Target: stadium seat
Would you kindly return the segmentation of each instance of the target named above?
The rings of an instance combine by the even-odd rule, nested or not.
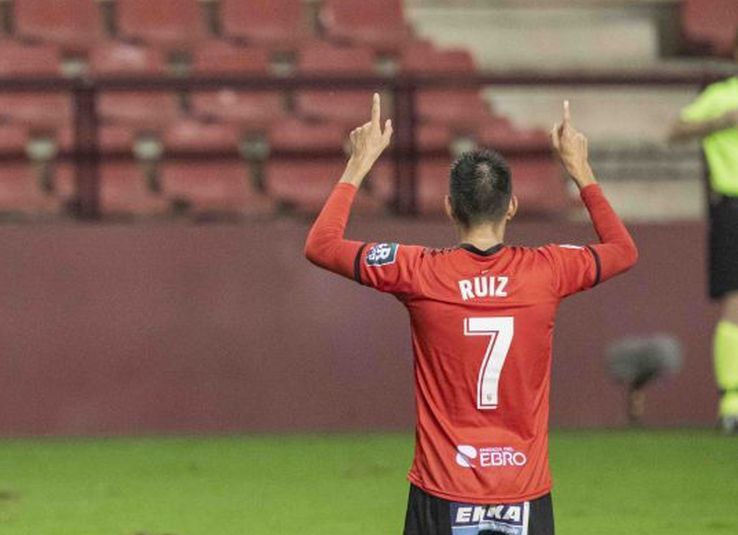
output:
[[[198,0],[126,0],[116,2],[118,34],[124,39],[145,42],[169,49],[190,49],[205,37],[205,22],[202,16]]]
[[[53,195],[44,193],[30,163],[26,162],[19,163],[3,163],[0,173],[0,213],[9,214],[18,214],[28,216],[52,215],[57,214],[62,210],[62,201]]]
[[[151,47],[121,42],[110,42],[94,48],[89,54],[88,63],[89,72],[94,75],[133,75],[164,74],[167,68],[166,61],[166,56],[162,50]]]
[[[335,75],[357,76],[366,75],[370,76],[375,74],[375,55],[373,49],[366,47],[352,47],[338,46],[322,42],[312,42],[300,48],[297,64],[297,73],[305,75]],[[337,121],[354,125],[362,123],[366,120],[368,106],[371,101],[372,90],[345,90],[327,91],[309,90],[298,93],[296,100],[298,112],[305,117]]]
[[[489,108],[477,89],[439,89],[420,91],[417,97],[417,112],[421,120],[462,127],[474,126],[483,123],[489,115]],[[424,75],[472,74],[476,72],[476,66],[472,57],[468,51],[458,49],[442,50],[438,49],[429,41],[418,40],[404,45],[400,59],[400,68],[402,72]]]
[[[290,160],[270,160],[266,167],[266,175],[265,179],[267,194],[273,198],[302,211],[313,213],[319,211],[344,170],[345,158],[331,160],[294,161]],[[361,190],[355,201],[355,207],[358,212],[376,212],[382,209],[382,203],[375,199],[371,198],[366,190]]]
[[[535,151],[550,152],[550,140],[548,132],[537,129],[522,129],[514,127],[505,117],[495,117],[480,126],[477,132],[476,139],[480,145],[497,150],[503,153],[507,151]]]
[[[285,116],[283,97],[278,93],[267,91],[238,91],[227,87],[218,91],[197,93],[191,97],[193,114],[201,119],[240,124],[248,128],[262,129]]]
[[[681,14],[683,36],[695,52],[705,53],[718,56],[732,57],[735,49],[738,26],[738,3],[734,0],[686,0],[682,3]]]
[[[412,38],[412,32],[404,17],[403,0],[325,0],[320,15],[320,23],[329,37],[338,40],[369,45],[378,50],[385,51],[395,51]]]
[[[437,123],[421,124],[416,126],[416,139],[417,149],[421,151],[436,151],[449,150],[453,141],[454,137],[450,128],[445,125]]]
[[[511,169],[513,182],[513,190],[520,203],[519,213],[526,215],[559,215],[571,206],[565,183],[562,177],[559,164],[549,157],[506,157]]]
[[[340,152],[347,139],[347,130],[341,123],[306,121],[297,118],[290,118],[275,124],[271,127],[268,134],[270,147],[273,151],[335,151]]]
[[[221,0],[221,9],[222,33],[228,37],[243,39],[249,42],[268,45],[273,48],[292,47],[310,37],[304,5],[307,4],[301,0]]]
[[[255,91],[239,90],[226,87],[219,90],[198,92],[192,95],[191,102],[193,113],[201,118],[223,122],[237,123],[258,129],[262,129],[273,122],[282,118],[285,114],[284,97],[278,92],[261,90]],[[225,43],[211,42],[195,52],[193,60],[193,73],[198,74],[228,73],[255,74],[267,73],[269,69],[269,55],[265,49],[239,47]]]
[[[103,121],[111,123],[120,123],[139,128],[157,130],[177,118],[179,111],[179,106],[175,95],[162,92],[111,91],[103,93],[98,97],[98,110]],[[127,43],[110,43],[95,49],[90,53],[89,68],[91,74],[100,76],[119,75],[143,76],[150,75],[160,75],[166,73],[166,57],[162,51],[155,48]]]
[[[1,92],[0,97],[0,116],[7,120],[42,128],[54,128],[71,123],[71,103],[69,95],[61,93],[34,93],[30,92],[18,93],[9,93]],[[0,77],[8,78],[21,76],[26,77],[55,77],[59,75],[60,54],[55,47],[44,45],[30,45],[9,41],[3,39],[0,43]]]
[[[153,193],[147,185],[145,175],[136,163],[130,162],[114,163],[102,165],[100,173],[100,207],[103,215],[115,217],[126,216],[153,216],[166,214],[169,210],[169,201],[162,196]]]
[[[188,152],[218,152],[235,151],[239,148],[240,140],[240,131],[235,125],[218,123],[207,123],[188,118],[183,118],[168,126],[164,132],[162,139],[165,150]]]
[[[139,92],[110,92],[101,94],[98,99],[98,112],[103,121],[113,124],[125,124],[143,130],[158,131],[178,118],[179,108],[176,95],[153,91],[149,92],[141,91]]]
[[[184,203],[194,215],[206,216],[217,214],[223,214],[239,216],[264,216],[275,212],[274,203],[264,195],[256,191],[250,182],[246,166],[241,162],[166,162],[162,168],[161,178],[164,194],[171,200],[177,203]]]
[[[13,4],[13,12],[16,35],[22,38],[57,44],[66,50],[75,51],[83,51],[89,49],[104,39],[103,23],[98,3],[94,0],[16,0]]]
[[[24,151],[29,139],[28,130],[24,127],[19,125],[9,124],[2,124],[0,127],[0,152],[7,153],[19,153]]]
[[[192,70],[195,74],[221,73],[264,74],[268,73],[270,68],[270,55],[267,49],[261,48],[236,46],[224,41],[209,41],[198,47],[193,53]]]

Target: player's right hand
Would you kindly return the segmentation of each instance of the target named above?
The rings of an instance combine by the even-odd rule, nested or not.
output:
[[[588,142],[586,137],[572,126],[569,101],[564,101],[563,121],[555,125],[551,132],[552,145],[565,168],[580,188],[595,182],[594,176],[588,160]]]
[[[383,131],[380,123],[381,113],[381,106],[379,93],[374,93],[371,111],[371,120],[363,125],[350,132],[351,159],[368,171],[378,158],[390,142],[393,131],[391,120],[387,118]]]

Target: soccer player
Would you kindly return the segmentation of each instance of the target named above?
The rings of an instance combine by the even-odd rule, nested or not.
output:
[[[722,314],[715,331],[713,348],[716,379],[721,396],[719,408],[719,415],[723,429],[728,433],[738,433],[738,76],[711,85],[704,90],[695,101],[683,110],[680,119],[672,128],[671,139],[677,141],[692,139],[701,139],[709,170],[710,179],[709,218],[709,296],[722,304]],[[738,62],[738,40],[734,56]]]
[[[593,287],[630,268],[637,260],[637,247],[595,181],[587,156],[587,140],[572,125],[567,102],[562,123],[552,130],[553,146],[578,187],[601,241],[585,247],[567,245],[532,248],[504,245],[506,224],[514,217],[518,207],[508,166],[498,154],[487,149],[464,154],[452,165],[446,209],[459,234],[459,245],[442,250],[394,243],[362,243],[344,239],[344,232],[354,196],[371,167],[390,142],[392,128],[390,120],[381,129],[379,96],[375,94],[370,121],[350,133],[351,155],[344,172],[309,233],[304,253],[316,265],[378,290],[394,294],[409,311],[415,367],[416,444],[413,464],[408,476],[411,484],[404,533],[408,535],[464,535],[468,534],[549,535],[554,533],[548,453],[548,413],[552,335],[556,310],[563,297]]]

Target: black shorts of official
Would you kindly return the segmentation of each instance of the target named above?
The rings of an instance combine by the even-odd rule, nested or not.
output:
[[[715,196],[712,200],[710,207],[709,252],[709,287],[710,297],[714,299],[720,299],[729,292],[738,291],[738,197]]]
[[[429,494],[411,484],[409,495],[404,531],[404,535],[554,535],[554,520],[551,493],[537,499],[516,504],[482,506],[449,501]]]

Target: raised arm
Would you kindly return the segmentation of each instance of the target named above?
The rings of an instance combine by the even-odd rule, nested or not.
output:
[[[569,104],[567,100],[564,104],[564,115],[562,123],[555,125],[551,133],[553,145],[567,171],[580,190],[581,197],[588,210],[596,232],[601,242],[588,247],[594,257],[595,263],[594,285],[627,270],[637,262],[638,250],[630,234],[605,197],[595,178],[588,160],[588,143],[586,137],[572,126]],[[567,257],[560,255],[559,262],[566,262]],[[563,265],[562,270],[570,270],[574,267]],[[576,263],[576,256],[571,256],[572,264]]]
[[[344,239],[344,233],[355,194],[373,165],[390,142],[393,130],[390,119],[386,121],[383,132],[381,124],[381,106],[379,94],[374,93],[370,121],[350,133],[351,155],[343,174],[327,201],[309,233],[305,245],[305,256],[314,264],[347,277],[354,277],[356,273],[355,262],[363,243]]]
[[[669,134],[669,141],[675,143],[689,141],[695,139],[700,139],[716,132],[731,128],[735,128],[738,124],[738,110],[731,110],[715,118],[702,120],[689,121],[681,118],[673,125]]]

